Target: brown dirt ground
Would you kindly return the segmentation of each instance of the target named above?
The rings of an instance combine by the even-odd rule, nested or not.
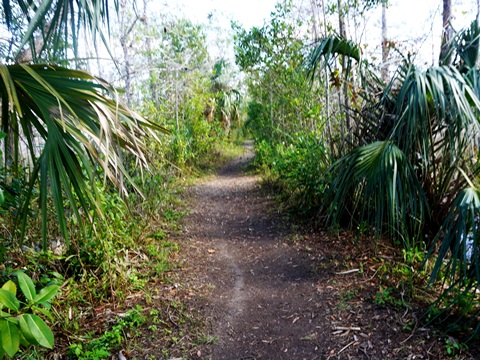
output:
[[[185,266],[179,280],[180,287],[190,295],[189,306],[205,318],[207,338],[215,340],[192,348],[186,356],[191,359],[444,359],[446,336],[420,325],[417,314],[407,307],[381,306],[373,300],[380,286],[376,278],[379,267],[394,256],[387,251],[376,251],[377,264],[371,261],[372,252],[370,245],[356,242],[346,234],[333,235],[320,231],[308,233],[293,225],[281,212],[273,199],[262,191],[258,177],[241,171],[253,156],[250,150],[232,162],[216,176],[189,189],[191,212],[185,219],[182,245],[186,251]],[[479,358],[463,350],[456,353],[457,359]],[[340,273],[361,267],[361,271]]]

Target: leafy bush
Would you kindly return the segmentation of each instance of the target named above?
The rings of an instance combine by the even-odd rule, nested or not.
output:
[[[46,286],[37,293],[36,288],[31,278],[21,271],[17,271],[16,274],[23,297],[17,294],[17,286],[14,282],[10,280],[5,283],[0,290],[0,360],[6,353],[9,357],[13,357],[19,350],[21,345],[27,347],[31,345],[49,348],[53,348],[54,338],[53,333],[47,325],[38,314],[54,320],[49,310],[51,306],[51,301],[58,291],[59,286],[55,285]]]
[[[321,207],[327,185],[329,180],[326,176],[326,170],[329,165],[330,160],[324,145],[315,134],[297,134],[288,145],[284,142],[271,145],[267,141],[262,141],[256,144],[256,165],[264,170],[266,182],[280,190],[282,198],[288,206],[294,208],[302,214],[315,215]]]

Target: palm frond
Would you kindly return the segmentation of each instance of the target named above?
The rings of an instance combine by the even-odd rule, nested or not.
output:
[[[478,167],[471,162],[475,157],[476,138],[480,134],[480,130],[476,116],[480,103],[475,91],[458,70],[451,66],[433,67],[425,71],[419,71],[412,64],[406,63],[401,66],[394,81],[397,85],[389,89],[381,98],[378,108],[383,109],[383,118],[389,120],[387,138],[396,143],[405,153],[409,160],[415,168],[418,177],[434,211],[439,211],[439,215],[445,216],[444,208],[449,206],[457,192],[465,186],[464,178],[459,175],[458,166],[471,169],[472,173],[478,172]],[[432,218],[440,219],[438,215]]]
[[[18,47],[17,54],[13,57],[16,58],[23,51],[26,44],[30,44],[32,59],[35,60],[36,56],[42,49],[37,49],[38,44],[35,44],[35,35],[38,34],[42,40],[42,48],[48,45],[55,49],[62,49],[66,51],[70,45],[73,45],[73,49],[76,54],[78,46],[78,36],[82,28],[93,34],[99,33],[105,44],[107,44],[103,30],[105,25],[108,30],[110,18],[110,11],[112,0],[38,0],[34,1],[28,0],[21,0],[15,1],[7,0],[3,0],[3,15],[8,29],[13,25],[13,13],[12,9],[16,6],[28,22],[28,26]],[[114,9],[118,10],[118,0],[113,0]]]
[[[101,214],[95,193],[94,179],[102,176],[111,181],[126,195],[127,189],[124,179],[130,180],[124,165],[122,150],[132,154],[140,166],[148,166],[144,139],[148,136],[155,136],[156,131],[167,132],[163,128],[148,121],[122,106],[107,95],[114,93],[113,89],[103,81],[84,72],[72,70],[57,66],[37,65],[1,65],[0,70],[0,96],[2,100],[2,112],[1,127],[6,134],[9,127],[20,129],[15,136],[24,140],[33,164],[33,169],[30,175],[30,187],[39,182],[41,205],[45,216],[48,194],[52,196],[63,235],[67,238],[63,200],[64,196],[68,199],[70,210],[79,218],[79,209],[83,209],[83,214],[88,214],[93,209]],[[43,216],[42,236],[45,243],[47,217]],[[33,143],[40,143],[40,151],[35,150]],[[7,152],[5,160],[9,159]],[[29,205],[28,198],[25,207]],[[21,152],[21,148],[14,151]]]
[[[425,219],[428,215],[428,205],[422,189],[414,170],[405,154],[390,141],[377,142],[355,149],[337,162],[331,169],[335,175],[329,196],[332,200],[330,210],[330,221],[337,224],[345,217],[351,222],[357,219],[358,223],[365,221],[372,226],[378,234],[385,232],[394,238],[401,238],[404,242],[416,239],[420,236]]]
[[[434,268],[431,274],[431,281],[435,280],[438,276],[441,269],[444,273],[445,279],[449,280],[450,284],[454,284],[459,278],[468,279],[473,277],[477,283],[480,281],[480,255],[479,251],[480,229],[480,189],[472,186],[461,191],[453,203],[438,235],[430,251],[432,252],[438,242],[441,242]]]
[[[418,71],[414,66],[409,66],[405,76],[401,81],[401,85],[395,97],[394,114],[397,120],[391,136],[409,155],[413,152],[421,150],[424,157],[433,156],[433,145],[435,141],[434,137],[443,132],[447,133],[453,141],[460,141],[464,129],[470,126],[478,127],[474,108],[480,106],[480,101],[458,70],[451,66],[433,67],[425,71]]]
[[[312,77],[313,77],[321,63],[328,64],[329,60],[339,55],[345,56],[348,62],[348,67],[350,67],[351,60],[361,61],[361,49],[353,42],[335,35],[329,35],[331,36],[319,39],[314,43],[312,51],[303,66],[308,70]]]
[[[480,27],[479,29],[477,18],[471,22],[470,27],[469,27],[459,33],[456,37],[456,48],[458,56],[461,61],[461,68],[467,70],[475,68],[479,57],[480,33]]]

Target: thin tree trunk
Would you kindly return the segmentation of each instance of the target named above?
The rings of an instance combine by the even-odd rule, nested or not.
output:
[[[31,62],[39,56],[45,45],[44,37],[41,35],[37,35],[33,43],[33,49],[30,47],[25,49],[19,53],[15,59],[16,63],[26,63]],[[49,22],[44,28],[43,33],[48,33],[51,25]]]
[[[450,24],[450,22],[452,15],[451,0],[443,0],[442,30],[441,47],[439,59],[439,63],[447,65],[451,64],[452,59],[452,55],[449,50],[450,44],[452,40],[453,36],[453,30]]]
[[[318,23],[320,21],[317,21],[317,13],[316,9],[317,5],[315,0],[311,0],[310,3],[311,9],[313,16],[312,15],[313,20],[312,27],[312,35],[314,40],[319,38]]]
[[[326,73],[325,71],[325,112],[327,124],[327,134],[331,148],[331,152],[333,156],[334,154],[334,149],[332,132],[330,114],[329,104],[330,100],[330,92],[328,84],[329,84],[327,71]],[[322,0],[323,23],[324,36],[327,37],[327,28],[326,15],[325,2],[326,1]]]
[[[121,23],[120,27],[122,32],[123,32],[120,38],[120,42],[122,49],[124,58],[125,78],[125,94],[128,106],[131,106],[132,98],[131,83],[132,79],[132,75],[130,61],[130,55],[128,49],[128,35],[132,32],[134,28],[136,23],[139,19],[138,14],[130,25],[128,29],[126,29],[126,23],[125,23],[127,15],[126,10],[127,4],[128,6],[127,0],[123,0],[120,4],[120,19]]]
[[[477,17],[476,15],[477,22],[477,26],[479,25],[480,19],[480,0],[477,0]]]
[[[388,59],[389,53],[389,45],[387,33],[387,22],[386,9],[387,7],[385,2],[382,2],[382,64],[381,73],[382,79],[386,82],[388,81],[389,75]]]
[[[147,35],[146,42],[146,48],[148,53],[149,65],[149,80],[151,95],[151,97],[154,102],[156,109],[158,106],[159,101],[158,93],[157,80],[155,77],[155,71],[153,66],[153,61],[151,41],[150,32],[150,23],[147,18],[146,13],[147,15],[147,5],[149,1],[145,0],[144,3],[143,15],[145,19],[146,31]]]
[[[175,72],[176,81],[175,82],[175,112],[176,126],[177,132],[179,129],[179,94],[178,87],[179,79],[178,81],[179,76],[178,71],[178,67]]]
[[[348,112],[349,105],[348,88],[347,60],[345,55],[343,55],[342,58],[343,86],[343,105],[345,112],[345,127],[343,131],[342,130],[342,135],[345,139],[348,138],[351,129],[350,118]],[[345,9],[343,5],[342,0],[338,0],[339,22],[339,32],[341,37],[345,39],[347,38],[345,23]]]
[[[339,21],[339,33],[341,37],[346,38],[346,30],[345,26],[344,7],[342,1],[343,0],[337,0],[338,7]]]

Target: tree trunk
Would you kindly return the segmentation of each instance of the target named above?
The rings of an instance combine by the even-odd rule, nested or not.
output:
[[[338,7],[339,21],[339,33],[341,37],[346,38],[345,18],[344,15],[345,10],[343,5],[342,0],[337,0]]]
[[[315,1],[316,0],[310,0],[311,11],[313,15],[312,16],[312,35],[314,40],[319,38],[320,36],[318,29],[317,16],[316,17],[317,12],[316,9],[317,5]]]
[[[33,48],[29,47],[20,52],[14,60],[18,63],[27,63],[31,62],[37,58],[43,50],[45,45],[45,41],[44,36],[41,34],[36,36],[33,42]],[[51,23],[50,25],[50,21],[44,28],[43,33],[46,34],[50,29]]]
[[[121,23],[120,26],[122,33],[120,37],[120,43],[122,48],[124,60],[125,78],[125,93],[127,104],[130,108],[132,100],[131,80],[132,82],[132,71],[130,61],[130,55],[128,49],[128,38],[131,32],[133,31],[136,24],[139,19],[138,15],[134,18],[133,22],[129,26],[127,30],[126,26],[127,26],[126,22],[128,18],[126,9],[129,4],[127,0],[120,1],[120,14],[119,14]]]
[[[386,9],[387,7],[385,2],[382,2],[382,62],[381,75],[384,82],[387,82],[389,77],[388,57],[389,55],[389,44],[387,34],[387,24]]]
[[[447,65],[451,64],[452,59],[452,55],[449,50],[450,46],[453,36],[453,30],[450,24],[450,22],[452,15],[452,7],[451,0],[443,0],[442,30],[441,47],[439,59],[439,65]]]
[[[480,22],[480,0],[477,0],[477,15],[476,17],[477,21],[477,25],[478,27],[478,23]]]
[[[156,76],[156,72],[154,69],[154,61],[152,53],[151,39],[150,34],[150,24],[149,20],[146,15],[147,13],[147,9],[148,1],[144,0],[144,4],[143,15],[145,19],[145,23],[147,35],[146,41],[145,45],[148,52],[149,76],[149,82],[150,86],[151,97],[155,105],[155,108],[158,108],[159,105],[158,84]]]
[[[342,132],[342,136],[348,141],[349,134],[351,129],[350,118],[348,112],[349,105],[348,88],[347,60],[345,55],[343,55],[342,58],[343,87],[343,104],[345,116],[345,128]],[[341,37],[345,39],[347,38],[345,23],[345,9],[342,0],[338,0],[339,24],[339,32]]]
[[[324,75],[325,79],[324,80],[326,85],[325,88],[325,112],[326,124],[327,134],[328,138],[331,149],[331,154],[334,155],[334,143],[332,133],[332,129],[330,115],[330,92],[328,84],[329,83],[328,74],[325,70]],[[327,25],[326,14],[325,1],[321,0],[321,5],[323,17],[323,36],[327,37],[328,32]]]

